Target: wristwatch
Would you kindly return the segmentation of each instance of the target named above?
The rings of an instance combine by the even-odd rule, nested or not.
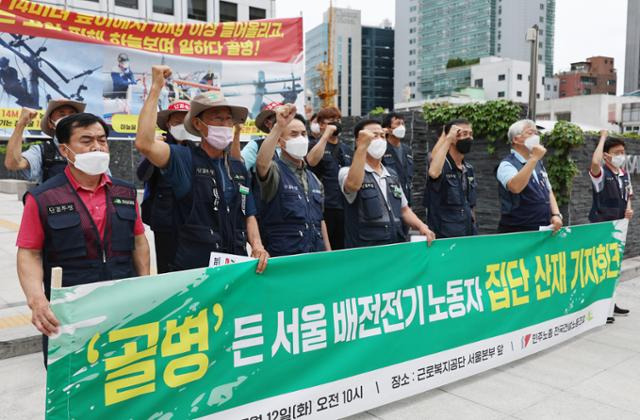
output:
[[[563,221],[563,215],[560,213],[555,213],[551,214],[551,217],[557,216],[558,217],[562,220],[560,221]]]

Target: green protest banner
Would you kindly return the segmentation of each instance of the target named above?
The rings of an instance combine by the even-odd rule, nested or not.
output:
[[[255,274],[255,260],[217,267],[58,289],[52,291],[52,308],[62,325],[60,333],[50,340],[47,385],[47,418],[113,418],[160,419],[207,418],[276,420],[290,418],[335,418],[367,410],[499,366],[549,347],[606,322],[622,260],[627,220],[564,228],[560,233],[540,232],[436,240],[429,248],[422,242],[275,258],[262,275]]]

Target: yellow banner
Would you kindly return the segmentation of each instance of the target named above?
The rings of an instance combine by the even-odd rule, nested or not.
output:
[[[18,120],[21,112],[21,108],[0,108],[0,129],[13,128],[15,127]],[[31,122],[27,127],[28,130],[36,130],[40,131],[40,123],[43,116],[44,110],[38,110],[38,115]]]

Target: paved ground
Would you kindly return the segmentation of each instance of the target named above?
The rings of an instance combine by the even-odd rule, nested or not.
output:
[[[640,276],[622,283],[618,290],[618,303],[631,309],[631,316],[617,319],[616,324],[595,329],[561,345],[533,356],[477,376],[354,416],[353,420],[382,419],[538,419],[640,419]],[[45,374],[40,353],[0,360],[0,419],[37,419],[44,417],[45,391]],[[0,342],[3,332],[30,330],[28,310],[24,308],[24,299],[15,274],[15,240],[17,226],[20,220],[21,207],[14,195],[0,194],[0,286]]]

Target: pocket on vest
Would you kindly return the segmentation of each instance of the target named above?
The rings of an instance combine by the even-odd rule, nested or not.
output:
[[[219,233],[207,227],[203,226],[186,224],[181,227],[178,234],[178,248],[176,254],[176,266],[180,269],[196,268],[208,266],[211,252],[222,252],[222,239]]]
[[[456,237],[465,236],[467,233],[467,223],[465,211],[461,209],[443,209],[441,216],[440,234],[445,237]]]
[[[137,217],[136,211],[134,206],[124,205],[115,205],[115,213],[112,218],[111,235],[111,246],[113,251],[123,251],[125,252],[134,250],[134,224]]]
[[[361,226],[358,232],[359,240],[367,242],[385,242],[391,240],[391,232],[393,228],[392,224],[387,225]]]
[[[85,237],[81,225],[80,215],[75,212],[71,213],[65,213],[47,216],[47,223],[52,232],[51,241],[56,257],[60,259],[66,259],[82,257],[87,254]]]
[[[383,215],[383,209],[379,198],[376,189],[368,188],[360,191],[360,198],[362,205],[362,214],[365,220],[373,220],[380,219]]]
[[[306,204],[306,200],[302,195],[302,193],[294,193],[284,192],[282,199],[283,218],[286,220],[305,220],[306,218],[305,212]]]

